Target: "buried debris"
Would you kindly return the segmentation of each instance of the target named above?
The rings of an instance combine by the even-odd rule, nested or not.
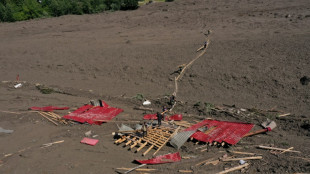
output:
[[[174,115],[165,117],[165,120],[168,121],[174,120],[175,121],[179,121],[183,119],[181,118],[183,118],[181,114],[176,114]],[[156,115],[158,114],[146,114],[148,115],[144,115],[143,119],[146,120],[157,120],[157,116]]]
[[[11,133],[15,132],[13,131],[15,130],[11,130],[3,129],[1,126],[0,129],[0,133],[8,133],[6,134]]]
[[[28,108],[32,110],[42,111],[46,111],[51,112],[55,110],[67,110],[70,108],[68,107],[63,107],[51,106],[48,106],[44,107],[34,107]]]
[[[86,122],[90,124],[97,124],[99,125],[103,123],[103,122],[107,122],[114,118],[115,117],[120,113],[124,111],[123,110],[118,108],[111,107],[106,103],[102,101],[102,106],[85,105],[79,108],[71,113],[67,115],[63,116],[63,118],[73,120],[81,123],[85,123]]]
[[[272,130],[277,126],[275,122],[270,120],[268,120],[264,122],[260,125],[264,127],[265,128],[254,132],[252,132],[248,133],[243,136],[244,137],[252,136],[255,135],[260,134],[266,132],[268,132]]]
[[[147,160],[134,160],[142,164],[156,164],[169,163],[181,161],[181,157],[179,153],[180,152],[178,152],[171,154],[161,155],[151,159]]]

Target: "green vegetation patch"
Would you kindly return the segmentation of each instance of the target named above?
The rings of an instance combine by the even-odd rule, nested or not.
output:
[[[87,14],[97,13],[109,10],[113,11],[122,10],[133,10],[138,8],[138,0],[0,0],[0,22],[12,22],[32,19],[36,18],[49,17],[55,17],[70,14],[74,14],[78,15]]]

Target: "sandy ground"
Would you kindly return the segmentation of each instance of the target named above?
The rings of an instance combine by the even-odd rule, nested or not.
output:
[[[169,95],[174,91],[174,73],[179,65],[189,62],[197,56],[196,50],[204,43],[208,29],[213,31],[210,36],[210,44],[205,55],[200,58],[188,69],[180,82],[177,99],[179,103],[175,111],[184,115],[186,121],[201,120],[208,117],[221,120],[242,121],[256,124],[258,129],[260,122],[268,118],[276,119],[278,126],[274,131],[253,137],[245,138],[231,149],[263,154],[263,160],[254,161],[244,172],[253,173],[281,173],[310,172],[310,138],[310,85],[302,85],[299,80],[304,76],[310,76],[310,29],[310,5],[308,0],[291,1],[287,0],[265,1],[247,0],[231,1],[219,0],[215,1],[205,0],[178,0],[170,3],[155,3],[144,6],[134,11],[110,12],[92,15],[74,16],[64,16],[57,18],[42,19],[13,23],[0,23],[0,106],[0,110],[19,113],[0,112],[0,127],[15,130],[12,134],[0,133],[0,173],[115,173],[116,167],[135,167],[133,160],[150,158],[150,156],[142,157],[140,153],[133,153],[122,147],[114,145],[111,133],[117,129],[116,124],[111,122],[98,126],[79,124],[71,126],[55,126],[37,114],[27,111],[28,107],[54,105],[76,108],[86,103],[91,99],[103,99],[112,106],[121,108],[125,110],[114,120],[142,120],[143,112],[132,109],[142,103],[132,97],[139,93],[152,101],[151,107],[158,111],[165,102],[164,96]],[[255,117],[250,116],[237,118],[226,115],[199,112],[193,105],[198,102],[206,102],[218,105],[226,104],[257,111],[277,110],[292,115],[280,118],[269,112]],[[178,169],[189,169],[198,162],[226,152],[227,149],[212,147],[204,153],[196,152],[194,142],[187,142],[180,152],[184,155],[194,155],[198,157],[176,163],[149,167],[159,169],[158,173],[177,173]],[[254,147],[260,144],[271,145],[284,148],[292,147],[302,152],[298,154],[288,153],[274,155]],[[203,166],[193,170],[197,173],[215,173],[236,165],[238,163],[223,163],[215,166]],[[93,147],[78,143],[89,129],[99,135],[99,143]],[[64,91],[68,94],[42,94],[35,87],[36,82]],[[17,74],[26,82],[21,88],[15,89],[13,85]],[[64,143],[45,148],[40,148],[41,144],[65,139]],[[168,146],[159,152],[163,154],[177,151]],[[5,154],[13,153],[28,147],[29,149],[6,158],[2,158]]]

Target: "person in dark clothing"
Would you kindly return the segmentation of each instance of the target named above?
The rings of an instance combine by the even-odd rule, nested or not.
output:
[[[166,114],[164,113],[168,112],[168,110],[167,106],[163,106],[161,115],[162,115],[163,118],[161,119],[165,120]]]
[[[175,96],[173,94],[170,98],[169,105],[172,106],[174,105],[175,101]]]
[[[157,112],[157,113],[158,126],[161,126],[161,121],[163,117],[161,113]]]
[[[142,136],[145,137],[147,136],[147,126],[145,121],[142,126]]]
[[[204,43],[204,48],[206,48],[207,44],[206,40]]]

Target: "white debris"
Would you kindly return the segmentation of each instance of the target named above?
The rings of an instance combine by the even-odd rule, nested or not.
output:
[[[143,105],[150,105],[152,103],[148,100],[147,100],[143,102]]]

